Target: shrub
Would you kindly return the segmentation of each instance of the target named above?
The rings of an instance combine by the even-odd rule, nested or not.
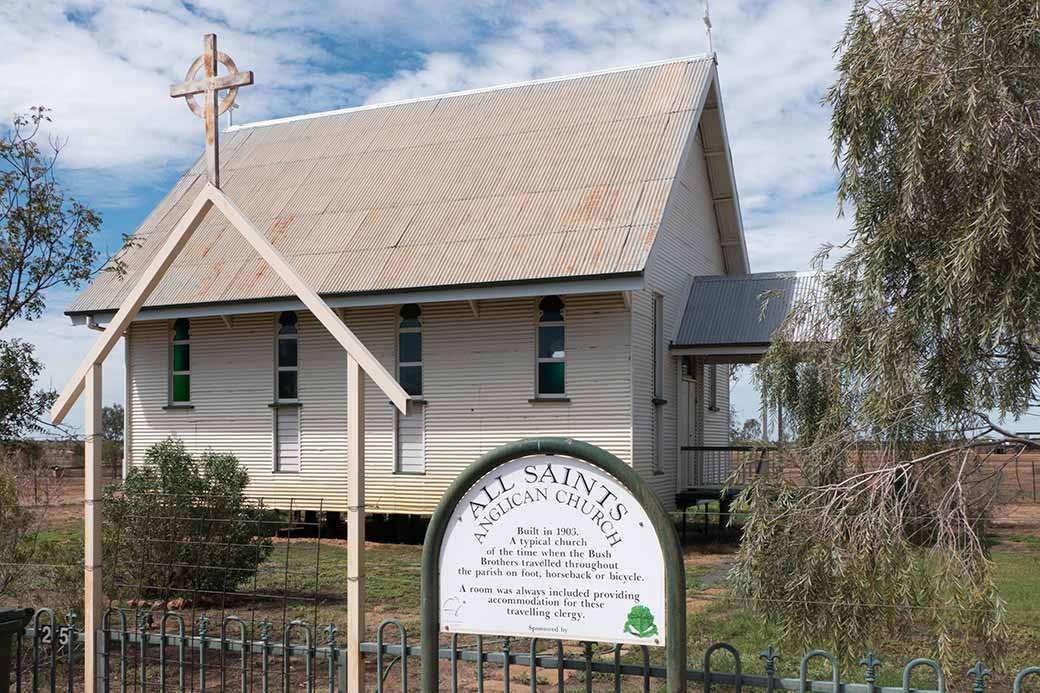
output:
[[[144,465],[131,468],[120,490],[106,490],[104,521],[104,555],[109,582],[105,590],[113,596],[165,601],[178,596],[204,597],[225,594],[252,578],[271,552],[272,514],[245,497],[248,475],[234,455],[208,452],[196,458],[189,454],[180,441],[168,439],[149,448]]]
[[[33,526],[33,518],[31,512],[21,504],[15,477],[7,471],[6,465],[0,465],[0,596],[11,589],[22,571],[22,566],[30,560],[32,554],[31,533]]]

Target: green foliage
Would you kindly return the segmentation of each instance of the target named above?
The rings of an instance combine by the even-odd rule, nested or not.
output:
[[[8,340],[0,340],[0,441],[10,442],[30,433],[42,430],[45,413],[55,399],[55,393],[35,389],[36,380],[42,371],[44,366],[35,358],[33,345],[16,338]]]
[[[95,272],[99,255],[91,240],[100,228],[101,220],[96,212],[71,197],[55,177],[55,168],[63,143],[53,138],[42,144],[41,127],[50,121],[45,108],[36,106],[26,115],[15,116],[11,125],[0,133],[0,332],[17,318],[32,320],[44,313],[46,291],[63,285],[77,288]],[[0,341],[0,440],[9,440],[43,429],[43,414],[55,397],[54,393],[34,391],[34,384],[42,369],[30,344],[14,339]],[[108,269],[122,271],[123,265],[116,259]]]
[[[755,442],[760,443],[763,438],[761,424],[757,419],[746,419],[740,427],[733,426],[730,433],[730,439],[732,443],[743,444]]]
[[[833,262],[815,302],[796,309],[756,373],[759,383],[784,404],[797,443],[787,462],[799,466],[805,483],[796,489],[779,480],[761,480],[743,494],[752,511],[734,575],[738,589],[798,642],[816,644],[833,635],[836,650],[853,657],[867,641],[906,626],[909,613],[945,658],[955,640],[972,638],[997,650],[1003,633],[1003,605],[995,587],[985,541],[985,522],[994,479],[981,474],[983,434],[1004,434],[987,416],[991,409],[1018,415],[1037,399],[1040,386],[1040,62],[1040,13],[1034,0],[987,1],[857,0],[839,48],[838,79],[826,98],[833,110],[832,137],[839,174],[839,201],[851,211],[851,234],[835,259],[825,247],[817,262]]]
[[[0,466],[0,595],[10,591],[21,571],[21,566],[28,561],[32,553],[32,548],[27,539],[33,525],[33,517],[30,511],[22,505],[14,478],[4,466]]]
[[[124,439],[124,407],[118,403],[103,407],[102,414],[102,429],[103,435],[106,440],[121,443]]]
[[[144,465],[131,468],[120,491],[106,490],[104,541],[106,572],[113,581],[105,587],[109,595],[166,601],[177,595],[211,597],[231,590],[251,579],[272,550],[270,513],[252,504],[245,496],[249,476],[233,455],[206,452],[197,459],[188,453],[181,442],[169,439],[148,449]]]
[[[124,407],[118,403],[103,407],[102,416],[103,451],[102,452],[103,464],[107,466],[120,466],[123,455],[124,433]]]
[[[0,331],[17,317],[31,320],[41,315],[45,307],[44,294],[48,289],[63,285],[77,287],[93,274],[99,256],[90,239],[100,228],[101,220],[97,213],[69,196],[53,175],[62,145],[54,138],[41,147],[41,127],[50,121],[47,109],[35,106],[28,115],[15,116],[11,127],[0,136],[0,295],[4,299],[0,307]]]

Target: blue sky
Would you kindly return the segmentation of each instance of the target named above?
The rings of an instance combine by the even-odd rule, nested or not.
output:
[[[700,0],[654,2],[638,0],[478,1],[465,3],[437,0],[317,1],[214,0],[176,1],[9,0],[0,6],[0,70],[5,77],[0,94],[0,112],[9,115],[40,103],[53,108],[54,130],[68,140],[61,162],[61,176],[80,198],[104,214],[102,247],[115,250],[202,149],[201,124],[181,101],[168,98],[168,85],[184,79],[184,71],[200,50],[203,33],[217,32],[220,48],[256,75],[256,85],[240,91],[236,123],[632,64],[708,51]],[[716,0],[711,9],[722,91],[753,272],[805,269],[820,244],[844,240],[848,224],[836,216],[835,177],[828,136],[828,112],[819,102],[833,79],[833,54],[851,3],[844,0]],[[96,333],[72,327],[62,313],[73,293],[52,292],[45,317],[13,325],[8,334],[33,341],[45,363],[44,385],[62,386]],[[123,401],[122,352],[115,351],[105,364],[105,402]],[[739,419],[757,415],[757,396],[745,377],[733,390]],[[77,426],[83,415],[77,410],[68,420]]]

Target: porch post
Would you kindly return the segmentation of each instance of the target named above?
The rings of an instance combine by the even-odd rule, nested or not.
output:
[[[365,670],[360,646],[365,634],[364,551],[365,532],[364,455],[364,375],[357,360],[348,353],[347,364],[348,450],[347,548],[348,552],[347,572],[348,590],[347,616],[348,620],[347,645],[347,659],[348,693],[362,693],[365,689]]]
[[[101,470],[103,438],[102,433],[102,364],[94,363],[87,371],[85,380],[84,441],[85,460],[84,475],[84,593],[83,597],[85,638],[84,655],[84,685],[86,693],[94,693],[98,677],[96,645],[103,604],[102,579],[101,516]]]

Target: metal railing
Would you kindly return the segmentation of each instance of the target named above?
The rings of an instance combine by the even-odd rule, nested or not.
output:
[[[687,488],[721,488],[727,485],[738,487],[746,485],[758,476],[769,473],[770,469],[777,467],[778,457],[778,448],[771,446],[681,446],[682,461],[686,472],[685,480]]]
[[[271,624],[262,620],[254,631],[243,619],[229,615],[216,625],[203,615],[192,623],[178,613],[108,610],[99,633],[99,691],[220,691],[323,690],[333,693],[346,690],[346,654],[334,625],[319,630],[301,621],[289,622],[274,639]],[[631,684],[648,693],[653,683],[665,680],[665,667],[651,662],[650,648],[547,640],[467,636],[468,647],[457,634],[439,648],[438,657],[449,662],[449,679],[442,684],[450,691],[488,689],[501,690],[586,690],[631,690]],[[863,693],[948,693],[943,667],[931,659],[914,659],[901,669],[901,686],[877,685],[880,662],[870,653],[860,662],[862,683],[845,680],[836,656],[819,649],[800,658],[797,678],[778,676],[779,653],[772,647],[758,655],[765,674],[745,674],[742,654],[730,644],[716,643],[706,650],[699,669],[688,670],[689,686],[710,693],[720,687],[739,693],[744,690]],[[51,609],[41,609],[18,639],[13,679],[14,693],[71,692],[82,689],[82,646],[85,636],[72,613],[61,624]],[[421,647],[410,645],[406,627],[394,618],[379,624],[375,641],[361,644],[362,652],[375,657],[376,671],[371,687],[378,693],[399,688],[402,693],[416,689],[418,667],[409,667],[409,660],[421,657]],[[974,693],[986,693],[992,673],[980,662],[967,673]],[[1040,667],[1030,667],[1017,672],[1011,693],[1024,693],[1027,678],[1040,682]],[[810,664],[820,659],[829,675],[819,681],[810,679]],[[712,668],[719,653],[727,653],[731,671],[717,671]],[[389,628],[397,633],[396,643],[388,643],[384,635]],[[926,669],[926,682],[913,678]]]

